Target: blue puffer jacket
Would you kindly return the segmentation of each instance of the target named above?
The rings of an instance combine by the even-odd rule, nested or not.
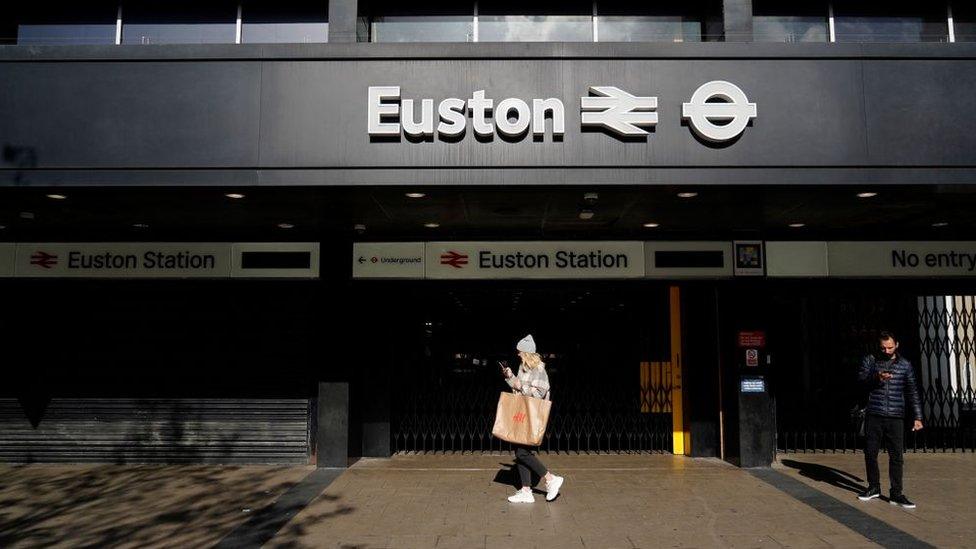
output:
[[[859,372],[859,379],[867,384],[869,391],[869,399],[866,413],[887,417],[905,417],[905,399],[910,402],[913,415],[912,419],[922,420],[922,410],[913,367],[909,361],[898,355],[894,360],[882,361],[871,355],[864,357]],[[878,376],[879,371],[888,371],[894,376],[885,382],[879,381]]]

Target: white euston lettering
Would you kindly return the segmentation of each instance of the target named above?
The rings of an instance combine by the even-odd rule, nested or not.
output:
[[[565,111],[563,103],[558,98],[533,99],[531,108],[526,100],[511,98],[500,101],[496,110],[494,100],[486,97],[484,89],[475,91],[467,101],[457,98],[446,98],[437,105],[435,126],[434,99],[420,99],[419,121],[414,99],[401,99],[400,86],[369,86],[368,91],[368,134],[372,137],[399,136],[403,133],[411,137],[429,137],[436,133],[443,138],[456,138],[465,134],[469,115],[475,133],[481,138],[491,138],[496,131],[509,138],[520,138],[527,134],[530,128],[534,136],[544,136],[546,129],[546,117],[552,117],[552,136],[562,136],[565,132]]]
[[[370,86],[368,90],[368,135],[373,136],[400,136],[400,123],[384,123],[382,119],[387,116],[399,116],[400,108],[398,103],[384,103],[383,100],[400,100],[400,86]]]

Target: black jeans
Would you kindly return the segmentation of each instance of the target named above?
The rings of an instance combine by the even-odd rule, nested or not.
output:
[[[530,470],[541,478],[547,473],[547,469],[532,452],[530,447],[515,445],[515,451],[516,465],[518,470],[521,483],[521,487],[532,487]]]
[[[903,418],[886,417],[868,414],[865,421],[865,434],[866,438],[865,451],[866,474],[869,486],[880,488],[880,476],[878,462],[878,454],[883,441],[889,455],[890,497],[896,497],[902,494],[903,484],[904,422]]]

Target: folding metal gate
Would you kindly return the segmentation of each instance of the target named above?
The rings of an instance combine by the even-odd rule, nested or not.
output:
[[[879,329],[894,330],[899,337],[902,351],[915,367],[922,399],[925,428],[918,432],[906,431],[906,450],[913,451],[976,451],[976,298],[972,295],[922,295],[903,292],[876,293],[860,292],[819,298],[807,296],[803,305],[802,334],[794,335],[792,355],[797,361],[782,369],[777,378],[778,424],[777,447],[782,452],[835,451],[843,452],[863,449],[863,438],[856,435],[849,417],[849,409],[863,400],[863,391],[855,379],[861,356],[876,349],[875,337]]]
[[[540,450],[555,452],[670,452],[672,432],[670,408],[670,389],[651,387],[641,391],[635,370],[634,380],[626,385],[609,384],[577,385],[553,381],[553,394],[560,396],[554,403],[549,425]],[[393,451],[398,452],[486,452],[511,450],[511,445],[490,436],[500,389],[489,382],[467,382],[460,380],[440,380],[427,384],[403,387],[395,393],[392,432]]]

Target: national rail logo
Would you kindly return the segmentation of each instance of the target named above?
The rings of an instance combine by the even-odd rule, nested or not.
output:
[[[30,264],[45,269],[50,269],[58,264],[58,254],[52,254],[39,250],[30,255]]]
[[[440,255],[441,263],[443,265],[447,265],[458,269],[462,268],[469,263],[469,257],[467,254],[463,254],[453,251],[449,251]]]

